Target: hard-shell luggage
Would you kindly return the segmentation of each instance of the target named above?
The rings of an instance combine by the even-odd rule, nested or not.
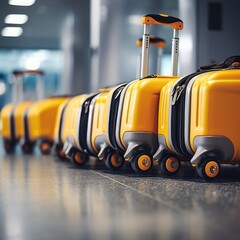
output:
[[[106,104],[106,100],[112,87],[110,87],[100,89],[98,94],[92,94],[84,96],[80,96],[75,99],[70,100],[67,105],[70,106],[65,106],[62,121],[63,123],[65,118],[69,118],[71,112],[75,111],[79,111],[79,118],[71,118],[71,123],[67,121],[61,128],[64,132],[62,135],[57,133],[59,135],[58,139],[63,143],[56,146],[57,155],[60,157],[68,156],[74,164],[79,166],[84,164],[87,160],[89,155],[92,156],[97,157],[100,150],[100,146],[103,141],[103,117],[106,110],[107,112]],[[162,49],[165,45],[165,41],[161,39],[151,35],[150,44],[155,45]],[[136,44],[141,45],[142,40],[140,38]],[[83,101],[78,103],[77,104],[76,99],[82,99]],[[123,163],[123,160],[117,164],[117,167]],[[64,147],[62,152],[62,145],[64,142]],[[56,133],[59,129],[57,126]],[[77,132],[74,130],[78,128]],[[122,87],[121,85],[116,88]],[[84,114],[80,113],[84,111]],[[159,54],[161,53],[159,50]]]
[[[37,84],[36,84],[38,91],[38,98],[42,97],[42,80],[43,72],[41,71],[30,70],[20,71],[15,70],[12,74],[13,78],[13,92],[12,90],[13,98],[13,102],[7,105],[3,108],[1,116],[3,129],[2,134],[4,142],[4,147],[7,153],[9,153],[13,151],[16,144],[24,135],[24,124],[23,117],[24,119],[24,114],[32,103],[32,101],[28,100],[24,100],[23,91],[23,83],[26,76],[32,75],[36,75]]]
[[[58,107],[56,119],[54,129],[54,138],[55,152],[58,158],[62,159],[66,158],[64,151],[62,149],[64,144],[62,138],[63,125],[63,121],[65,114],[65,110],[69,101],[72,98],[70,97],[69,97]]]
[[[190,160],[190,163],[197,168],[198,174],[205,179],[211,180],[217,177],[220,171],[220,164],[224,163],[233,164],[240,162],[240,154],[239,137],[240,127],[239,123],[240,111],[237,106],[240,104],[240,80],[239,76],[240,70],[235,66],[240,66],[240,56],[229,58],[221,64],[216,64],[203,67],[197,72],[183,78],[175,82],[169,82],[162,90],[159,108],[164,112],[159,118],[158,132],[159,148],[154,157],[159,163],[161,171],[169,175],[173,174],[179,169],[181,160]]]
[[[151,14],[143,16],[142,21],[144,28],[142,53],[141,76],[142,78],[124,85],[118,87],[111,90],[107,100],[108,111],[104,114],[104,141],[101,145],[101,149],[98,156],[105,161],[106,165],[113,169],[120,162],[124,155],[125,160],[130,160],[133,168],[136,172],[145,173],[151,169],[153,163],[152,159],[152,155],[156,150],[158,146],[157,131],[158,121],[158,109],[160,92],[163,86],[171,80],[176,80],[177,78],[178,45],[179,45],[178,31],[183,28],[183,22],[179,19],[165,15],[157,14]],[[173,60],[173,76],[162,76],[154,75],[148,76],[149,34],[149,28],[150,24],[154,24],[171,26],[174,30],[172,54]]]
[[[49,154],[53,145],[54,137],[54,130],[57,113],[58,108],[69,96],[57,96],[55,97],[49,97],[34,103],[25,111],[24,118],[24,136],[21,140],[22,150],[26,153],[32,153],[35,143],[38,143],[40,150],[42,154]]]
[[[93,93],[91,94],[84,94],[71,98],[68,103],[66,107],[64,112],[64,116],[62,124],[62,130],[61,137],[63,144],[63,150],[66,156],[70,158],[71,162],[75,165],[80,166],[84,164],[88,161],[90,152],[88,148],[87,139],[88,126],[89,116],[89,110],[91,101],[100,93]]]

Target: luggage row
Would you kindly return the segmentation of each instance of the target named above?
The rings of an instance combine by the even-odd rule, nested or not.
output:
[[[2,110],[1,115],[3,128],[2,133],[5,150],[9,153],[13,151],[16,143],[20,142],[22,149],[24,153],[32,153],[34,145],[38,144],[43,154],[50,154],[52,147],[59,158],[68,158],[76,165],[80,166],[87,162],[90,156],[103,160],[106,166],[112,170],[119,170],[126,161],[130,162],[133,170],[138,173],[147,173],[151,170],[154,160],[158,163],[161,173],[170,176],[176,173],[180,168],[182,162],[188,162],[196,169],[199,176],[206,180],[213,180],[219,175],[221,164],[240,164],[240,158],[240,126],[239,122],[240,116],[239,106],[240,102],[240,56],[233,56],[218,64],[207,65],[200,68],[196,72],[183,77],[177,77],[179,42],[179,31],[183,29],[183,23],[180,19],[166,15],[158,14],[149,14],[142,17],[144,32],[142,40],[141,78],[112,87],[101,89],[95,93],[72,96],[62,96],[46,98],[35,102],[24,102],[16,104],[8,104]],[[173,28],[172,53],[172,76],[148,75],[149,49],[151,42],[160,42],[158,38],[151,38],[149,32],[151,24],[158,25],[164,25]],[[19,71],[14,73],[15,78],[22,77],[26,74],[36,74],[42,77],[43,73],[39,71]],[[38,88],[40,92],[42,88],[39,83]]]

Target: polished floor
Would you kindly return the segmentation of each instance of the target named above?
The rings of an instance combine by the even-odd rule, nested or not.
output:
[[[37,150],[34,156],[23,156],[18,148],[16,155],[5,155],[4,151],[0,148],[0,240],[38,240],[105,239],[119,240],[124,239],[147,239],[151,240],[160,239],[174,240],[223,239],[240,239],[240,167],[223,167],[223,171],[219,179],[212,183],[206,183],[199,179],[190,166],[183,166],[178,175],[171,179],[165,178],[160,176],[156,167],[152,174],[148,176],[141,176],[133,173],[130,167],[126,166],[122,171],[115,173],[108,171],[104,166],[102,162],[98,162],[93,159],[82,169],[75,168],[67,161],[60,161],[51,156],[41,156]]]

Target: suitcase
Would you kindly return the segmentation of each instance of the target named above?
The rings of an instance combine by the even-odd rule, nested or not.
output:
[[[40,99],[42,92],[42,80],[43,72],[39,71],[25,70],[27,71],[13,71],[12,75],[14,79],[13,80],[13,103],[6,105],[3,109],[1,117],[3,125],[3,130],[2,134],[4,141],[4,147],[7,153],[12,153],[16,144],[24,135],[24,124],[23,117],[25,112],[29,107],[32,103],[32,101],[23,100],[23,82],[26,75],[37,75],[37,83],[36,85],[38,89],[38,96]]]
[[[54,147],[56,156],[60,159],[65,159],[66,157],[64,151],[62,150],[63,146],[62,134],[63,128],[63,121],[65,113],[66,108],[68,103],[71,98],[72,97],[69,97],[58,107],[56,119],[54,129]]]
[[[64,112],[64,116],[62,124],[62,128],[61,139],[64,144],[62,149],[67,157],[70,158],[71,162],[76,166],[81,166],[87,162],[89,158],[90,151],[88,148],[87,137],[89,114],[90,102],[100,93],[93,93],[91,94],[84,94],[71,98],[68,103],[66,107]]]
[[[71,118],[75,120],[73,122],[65,124],[62,128],[65,133],[68,132],[67,136],[63,137],[64,140],[65,138],[64,151],[62,151],[62,145],[57,145],[57,155],[61,158],[67,155],[75,165],[80,166],[84,164],[88,159],[89,156],[97,157],[100,150],[100,146],[103,140],[103,117],[106,110],[106,100],[112,87],[110,88],[108,87],[104,89],[100,89],[98,94],[91,94],[87,97],[79,104],[75,103],[78,108],[74,108],[73,106],[66,107],[69,109],[64,112],[64,118],[71,114],[71,111],[80,111],[78,119],[76,118]],[[150,43],[159,47],[165,47],[165,40],[161,39],[151,35]],[[74,133],[69,133],[71,132],[65,129],[71,128]],[[138,45],[142,43],[140,38],[137,43]],[[79,129],[77,132],[79,135],[75,134],[76,132],[75,127]],[[82,111],[85,114],[81,114]],[[80,121],[77,124],[76,121]]]
[[[35,143],[38,145],[42,154],[49,154],[52,148],[54,139],[54,130],[58,107],[64,102],[68,99],[68,96],[52,96],[54,97],[49,97],[38,101],[32,104],[31,105],[24,114],[24,135],[21,141],[21,146],[24,153],[32,153]]]
[[[163,88],[159,107],[163,112],[159,120],[158,134],[159,144],[159,148],[153,158],[159,161],[159,166],[162,172],[169,175],[176,173],[180,167],[181,161],[189,160],[192,165],[196,167],[199,176],[207,180],[212,180],[216,178],[220,171],[220,164],[234,164],[240,162],[239,143],[238,134],[240,130],[240,126],[238,120],[240,116],[240,112],[237,107],[240,102],[240,80],[239,75],[240,57],[237,56],[229,58],[220,64],[216,64],[203,67],[197,72],[183,78],[176,82],[171,82]]]
[[[104,159],[106,165],[112,169],[116,170],[117,164],[120,168],[124,160],[130,160],[133,170],[138,173],[146,173],[151,169],[153,162],[152,155],[156,150],[158,146],[157,131],[158,121],[158,109],[160,92],[163,86],[171,80],[175,80],[179,77],[176,76],[177,71],[178,51],[179,40],[177,32],[183,28],[183,22],[179,19],[165,15],[153,14],[143,16],[142,20],[144,27],[142,53],[141,76],[142,78],[111,90],[107,100],[108,111],[104,114],[104,141],[101,145],[99,156],[100,159]],[[168,25],[174,29],[173,46],[173,76],[160,76],[154,75],[148,76],[149,32],[149,28],[150,24]]]

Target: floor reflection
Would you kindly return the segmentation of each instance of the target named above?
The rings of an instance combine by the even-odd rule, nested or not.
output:
[[[240,210],[240,192],[239,183],[240,169],[227,167],[218,182],[210,183],[205,183],[198,179],[192,168],[187,165],[182,168],[178,175],[171,179],[161,177],[156,167],[151,175],[142,177],[134,173],[128,165],[123,170],[114,174],[104,168],[103,163],[93,159],[82,169],[76,169],[67,161],[59,161],[51,156],[41,156],[38,152],[33,156],[26,156],[18,152],[14,155],[6,155],[0,150],[0,239],[59,239],[184,239],[233,239],[239,234],[238,225],[238,217]]]

